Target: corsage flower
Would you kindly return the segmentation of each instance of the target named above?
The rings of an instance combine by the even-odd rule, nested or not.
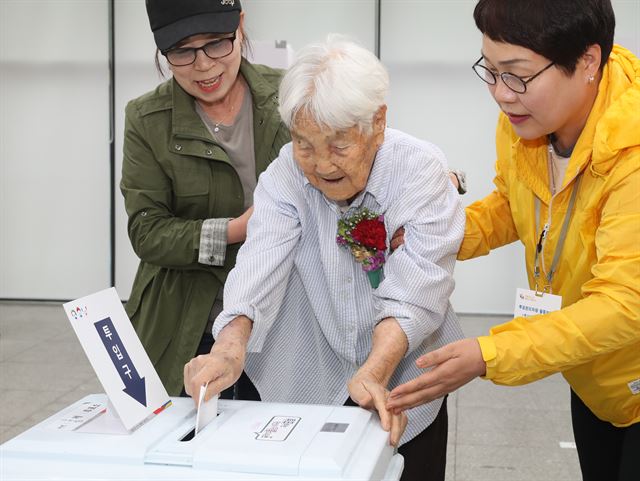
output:
[[[339,246],[349,248],[356,261],[362,264],[362,268],[367,274],[370,283],[373,288],[377,288],[381,280],[382,267],[385,261],[386,243],[386,233],[383,216],[364,208],[360,210],[350,217],[339,219],[336,241]]]

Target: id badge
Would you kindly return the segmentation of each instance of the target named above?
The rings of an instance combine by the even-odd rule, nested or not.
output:
[[[518,288],[516,294],[516,299],[514,313],[514,317],[528,317],[536,315],[545,314],[561,309],[562,303],[562,297],[560,296],[548,293],[537,293],[533,290]]]

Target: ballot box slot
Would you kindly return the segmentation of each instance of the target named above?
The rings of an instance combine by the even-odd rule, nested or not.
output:
[[[191,441],[195,438],[196,434],[196,429],[194,424],[194,427],[185,434],[178,438],[178,441],[183,442],[187,442]],[[216,416],[220,416],[221,415],[221,411],[219,410],[218,409]]]
[[[210,436],[217,428],[219,424],[225,421],[230,413],[225,413],[219,409],[217,418],[208,425],[196,436],[195,433],[195,412],[191,411],[190,415],[184,418],[183,423],[172,431],[167,434],[163,440],[148,450],[145,456],[144,464],[155,465],[186,466],[193,467],[193,455],[195,450],[201,448],[203,444],[206,444],[206,436]],[[228,410],[232,413],[234,409]]]
[[[181,442],[188,442],[192,440],[195,436],[195,427],[194,427],[183,436],[178,440]]]

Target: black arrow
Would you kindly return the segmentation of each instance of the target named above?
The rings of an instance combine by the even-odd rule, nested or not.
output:
[[[108,352],[112,361],[122,380],[125,385],[123,392],[130,396],[138,402],[146,407],[146,389],[144,376],[141,378],[125,348],[110,318],[106,318],[99,321],[94,324],[99,336]]]

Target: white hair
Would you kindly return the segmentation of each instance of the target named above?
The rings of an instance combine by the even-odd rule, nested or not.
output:
[[[282,79],[279,92],[279,112],[284,123],[291,130],[299,112],[309,116],[314,122],[331,130],[343,130],[356,126],[364,133],[370,133],[374,114],[384,104],[389,85],[389,78],[386,69],[373,53],[344,36],[331,34],[325,42],[308,45],[299,51],[294,62]]]

